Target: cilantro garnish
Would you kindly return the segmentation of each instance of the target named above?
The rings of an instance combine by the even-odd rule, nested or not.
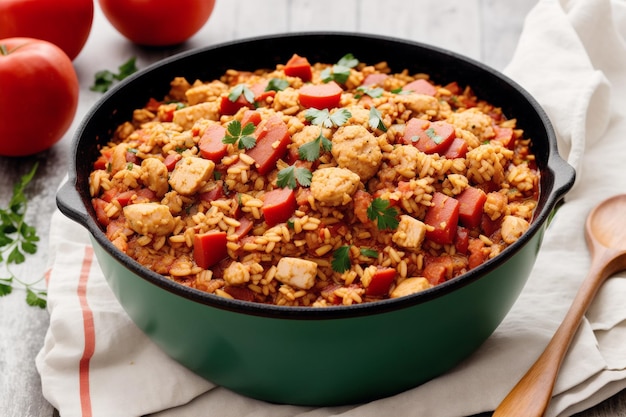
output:
[[[350,245],[345,245],[340,247],[333,252],[333,258],[331,262],[331,267],[335,272],[342,273],[350,269],[351,264],[349,255],[350,251]]]
[[[437,135],[434,129],[435,128],[430,127],[432,128],[428,128],[425,132],[430,139],[437,144],[440,144],[443,140],[443,138],[441,136]]]
[[[387,229],[392,230],[397,229],[399,222],[396,217],[398,214],[398,210],[390,205],[389,201],[379,198],[375,198],[367,209],[367,217],[371,220],[376,222],[379,230],[383,230]]]
[[[381,113],[376,108],[372,107],[370,110],[369,117],[369,126],[373,129],[379,129],[384,132],[388,131],[387,130],[387,129],[383,122]]]
[[[304,187],[308,187],[311,183],[312,175],[311,171],[305,168],[297,168],[293,165],[290,166],[279,171],[277,175],[277,185],[282,188],[287,187],[294,190],[297,186],[299,184]]]
[[[369,248],[361,248],[360,251],[361,255],[371,258],[376,258],[378,257],[378,253],[376,250]]]
[[[118,67],[118,73],[114,73],[108,70],[103,70],[96,72],[94,83],[90,88],[91,91],[105,93],[112,86],[114,82],[122,80],[137,71],[136,62],[136,57],[133,57]]]
[[[323,135],[323,128],[339,127],[345,123],[353,115],[346,109],[339,109],[331,114],[328,109],[319,110],[314,108],[310,108],[305,113],[305,119],[315,125],[320,126],[320,133],[316,139],[301,146],[298,150],[299,155],[301,159],[313,162],[318,159],[320,154],[320,146],[326,151],[332,150],[332,142]]]
[[[22,177],[18,183],[14,185],[13,192],[7,208],[0,210],[0,264],[3,264],[8,277],[0,279],[0,297],[11,293],[17,284],[26,290],[26,302],[31,306],[46,307],[47,291],[34,288],[37,283],[27,283],[18,279],[10,270],[10,264],[22,264],[26,259],[26,254],[34,254],[37,250],[37,243],[39,239],[35,228],[25,223],[25,215],[28,203],[24,190],[35,174],[38,165],[35,164],[31,171]]]
[[[320,73],[322,81],[326,83],[332,81],[334,81],[340,84],[345,84],[350,74],[350,69],[356,67],[360,62],[350,53],[345,55],[335,64],[331,67],[325,69]]]
[[[242,127],[241,122],[237,120],[234,120],[228,124],[226,136],[222,140],[223,143],[228,144],[234,144],[238,142],[238,149],[252,149],[256,144],[256,138],[252,135],[255,130],[255,126],[251,121]]]
[[[287,80],[278,78],[272,78],[268,83],[267,88],[266,86],[265,91],[282,91],[286,89],[289,85],[289,83]]]
[[[363,95],[367,95],[373,98],[377,98],[381,97],[384,91],[384,89],[379,87],[372,88],[365,86],[361,86],[357,88],[357,91],[361,93],[356,95],[355,94],[355,98],[359,98]]]
[[[229,94],[228,99],[232,102],[238,101],[239,97],[243,95],[246,101],[250,103],[254,103],[254,99],[255,95],[253,91],[245,84],[239,84],[233,88]]]

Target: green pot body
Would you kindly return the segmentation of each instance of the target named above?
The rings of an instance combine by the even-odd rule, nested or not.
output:
[[[497,269],[479,279],[452,292],[412,306],[391,311],[347,318],[311,319],[278,318],[239,313],[192,301],[156,286],[136,275],[106,252],[94,241],[97,257],[107,280],[124,309],[141,329],[170,356],[204,378],[243,395],[270,402],[317,406],[323,406],[358,403],[395,394],[416,386],[446,372],[472,353],[491,335],[515,302],[529,275],[539,249],[542,233],[537,233],[526,245]]]

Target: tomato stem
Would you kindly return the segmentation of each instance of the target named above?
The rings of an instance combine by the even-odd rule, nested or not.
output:
[[[8,55],[9,53],[7,49],[5,44],[0,44],[0,54],[3,55]]]

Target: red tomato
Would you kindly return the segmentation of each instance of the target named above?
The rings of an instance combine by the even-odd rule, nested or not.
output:
[[[60,48],[49,42],[30,38],[11,38],[0,40],[0,134],[0,156],[25,156],[34,154],[49,148],[61,139],[71,125],[77,109],[79,90],[79,82],[71,60]]]
[[[111,24],[124,36],[136,44],[151,46],[166,46],[179,44],[187,40],[203,27],[208,20],[214,8],[215,0],[179,0],[175,2],[168,0],[98,0],[104,14]]]
[[[62,49],[72,61],[79,53],[88,39],[92,24],[94,12],[94,5],[93,0],[2,0],[0,4],[0,39],[16,37],[27,37],[49,41]]]

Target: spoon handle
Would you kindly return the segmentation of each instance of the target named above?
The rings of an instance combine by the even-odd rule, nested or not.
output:
[[[592,265],[586,277],[583,281],[565,317],[543,352],[532,366],[500,404],[495,411],[492,417],[508,417],[512,416],[539,417],[543,416],[549,404],[556,379],[563,359],[584,315],[596,293],[604,280],[610,274],[606,267],[612,257],[605,253],[600,254],[592,260]]]

